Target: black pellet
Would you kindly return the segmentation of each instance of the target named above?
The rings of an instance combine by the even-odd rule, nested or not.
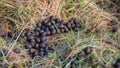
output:
[[[27,39],[28,42],[35,43],[35,40],[33,36],[29,36]]]
[[[47,27],[46,26],[45,31],[48,31],[49,29],[49,27]]]
[[[42,29],[40,27],[36,27],[35,30],[36,31],[40,31]]]
[[[43,48],[47,46],[43,43],[40,43],[40,47]]]
[[[46,32],[46,35],[50,35],[50,31],[48,29]]]
[[[46,45],[49,43],[45,40],[46,41],[41,42],[44,43]]]
[[[25,48],[28,49],[32,48],[32,45],[28,44],[27,45],[26,43]]]
[[[28,43],[32,46],[30,47],[34,47],[35,45],[36,44],[32,42]]]
[[[26,34],[25,34],[28,38],[31,34],[31,32],[26,32]]]
[[[28,40],[33,39],[35,38],[33,36],[29,36],[28,39]]]
[[[13,52],[18,53],[20,53],[20,49],[19,48],[15,48],[14,47]]]
[[[85,48],[84,52],[85,50],[85,54],[89,54],[92,50],[91,47],[86,47],[88,48]]]
[[[44,30],[45,28],[45,26],[41,26],[41,29]]]
[[[54,29],[54,27],[55,26],[51,25],[49,27],[50,30]]]
[[[40,36],[46,36],[46,32],[42,32],[44,33],[40,33]]]
[[[35,43],[35,39],[32,39],[28,42]]]
[[[39,32],[40,34],[44,32],[44,30],[40,30]]]
[[[58,28],[62,26],[62,24],[60,23],[56,23],[56,27],[58,27]]]
[[[40,40],[41,38],[41,42],[45,41],[46,40],[46,36],[41,36]]]
[[[40,45],[36,43],[34,47],[34,48],[38,49]]]
[[[40,53],[39,51],[39,56],[42,57],[46,56],[45,55],[45,52],[41,51]]]
[[[69,28],[71,28],[71,23],[66,23],[67,28],[71,29]]]
[[[12,32],[8,32],[8,37],[13,37],[13,33]]]
[[[36,31],[35,34],[37,36],[41,35],[39,33],[39,32]]]
[[[20,37],[24,38],[25,37],[25,33],[27,32],[23,31],[20,36]]]
[[[44,48],[40,48],[40,52],[42,52],[46,50]]]
[[[38,56],[39,51],[38,53],[38,51],[34,51],[33,54],[33,56]]]
[[[35,38],[35,40],[38,44],[39,43],[41,42],[40,39],[40,38]]]
[[[57,30],[56,32],[56,29],[52,29],[50,32],[52,33],[49,34],[53,35],[56,34]]]

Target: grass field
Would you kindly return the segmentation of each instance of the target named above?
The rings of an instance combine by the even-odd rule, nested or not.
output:
[[[113,68],[113,64],[117,61],[116,60],[120,58],[120,0],[0,0],[0,48],[1,52],[0,57],[0,68]],[[24,48],[24,39],[21,41],[17,42],[18,39],[21,33],[25,30],[29,29],[33,29],[38,22],[50,16],[55,16],[65,21],[66,22],[72,18],[75,18],[80,22],[83,29],[77,32],[72,31],[72,30],[67,33],[59,34],[47,37],[48,43],[49,41],[49,46],[51,46],[55,48],[55,52],[50,52],[47,56],[43,58],[39,58],[37,57],[31,58],[29,54],[27,53],[27,49]],[[86,47],[92,47],[92,52],[89,54],[83,57],[78,60],[75,60],[77,56],[78,53]],[[8,38],[7,36],[8,32],[12,32],[11,31],[17,34],[17,39],[13,40],[13,38]],[[14,48],[16,47],[20,48],[21,52],[16,54],[17,53],[12,52],[13,47]],[[3,49],[4,49],[8,50],[8,54],[6,56],[2,50]]]

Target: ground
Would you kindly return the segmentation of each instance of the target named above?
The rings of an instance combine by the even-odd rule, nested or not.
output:
[[[1,68],[52,68],[100,68],[113,68],[113,66],[116,61],[116,60],[120,58],[120,50],[119,52],[120,44],[120,1],[118,0],[24,0],[0,0],[0,50],[5,49],[9,51],[9,54],[5,56],[3,53],[0,56],[0,64]],[[46,57],[42,58],[35,57],[33,58],[27,53],[27,49],[24,48],[24,40],[20,41],[22,42],[17,42],[17,41],[7,37],[9,31],[10,32],[15,32],[17,35],[18,33],[17,37],[19,37],[19,35],[24,30],[30,29],[34,29],[35,25],[42,20],[48,17],[51,16],[55,16],[61,19],[66,22],[70,20],[72,18],[76,18],[81,24],[83,29],[77,32],[71,31],[67,33],[59,34],[51,36],[48,37],[49,46],[53,46],[56,50],[54,52],[50,52]],[[86,47],[90,47],[92,48],[92,52],[84,57],[77,60],[75,60],[77,56],[78,53]],[[11,51],[16,47],[20,48],[21,52],[19,53],[15,53]]]

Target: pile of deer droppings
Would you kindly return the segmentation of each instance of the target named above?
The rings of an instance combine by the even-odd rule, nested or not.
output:
[[[33,29],[31,29],[27,31],[24,30],[21,34],[19,38],[19,40],[23,39],[26,40],[25,47],[27,49],[28,49],[29,54],[33,56],[31,57],[40,56],[38,57],[43,57],[48,54],[48,52],[54,51],[54,48],[52,46],[48,46],[49,44],[47,41],[46,37],[52,35],[58,34],[61,33],[65,33],[72,30],[75,31],[80,31],[78,30],[82,29],[82,27],[79,21],[75,19],[72,19],[65,23],[64,21],[59,19],[54,16],[51,16],[43,20],[36,24],[36,27]],[[8,37],[12,37],[11,38],[13,37],[13,32],[9,32],[8,35]],[[19,48],[17,48],[13,50],[14,52],[18,53],[20,52]],[[83,51],[86,51],[85,53],[87,53],[87,49],[86,47],[86,50]]]
[[[46,37],[47,36],[56,34],[63,33],[67,32],[72,29],[75,31],[78,31],[81,27],[79,23],[80,22],[78,22],[75,20],[70,20],[69,22],[65,23],[63,23],[65,22],[53,16],[50,17],[36,24],[36,26],[34,30],[32,31],[34,32],[28,31],[29,32],[24,32],[21,34],[21,38],[22,37],[27,39],[27,42],[25,46],[26,49],[29,49],[29,53],[32,54],[33,57],[36,56],[44,57],[47,53],[48,55],[48,52],[52,50],[53,52],[54,48],[48,46],[48,43]],[[34,52],[33,50],[34,48]]]

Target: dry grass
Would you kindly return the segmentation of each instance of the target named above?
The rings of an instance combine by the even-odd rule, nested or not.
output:
[[[12,22],[16,28],[16,33],[19,33],[18,38],[20,34],[24,29],[33,29],[36,23],[52,15],[56,16],[61,19],[62,19],[66,22],[72,18],[76,18],[81,22],[83,23],[84,29],[77,33],[71,32],[66,34],[62,34],[53,36],[51,36],[55,38],[48,42],[54,45],[55,42],[65,41],[66,43],[71,45],[67,45],[65,46],[71,49],[71,50],[69,54],[66,58],[70,58],[74,59],[73,57],[81,50],[84,48],[88,46],[93,47],[93,52],[84,59],[79,61],[79,63],[82,63],[87,62],[91,59],[90,63],[92,63],[86,67],[86,65],[80,66],[77,68],[112,68],[112,65],[118,57],[120,57],[118,48],[120,44],[120,27],[119,29],[120,24],[118,22],[118,25],[112,26],[107,25],[110,21],[115,20],[113,21],[119,22],[115,15],[119,15],[119,13],[112,12],[108,12],[112,9],[116,10],[119,9],[119,6],[109,0],[103,1],[99,0],[99,2],[96,0],[25,0],[27,1],[21,0],[12,0],[14,1],[8,0],[1,0],[0,3],[0,26],[1,24],[0,31],[0,35],[6,35],[7,33],[8,32],[13,30],[8,26],[13,26],[8,23]],[[5,44],[0,44],[0,48],[4,48],[5,47],[9,50],[9,54],[7,56],[7,60],[5,56],[1,57],[1,59],[5,59],[3,60],[5,61],[0,63],[2,66],[6,62],[9,66],[9,68],[13,68],[14,64],[19,65],[16,67],[21,68],[38,68],[36,67],[45,68],[62,68],[63,64],[63,62],[59,60],[59,56],[61,56],[64,52],[62,44],[58,46],[54,46],[60,48],[53,53],[50,53],[49,57],[41,58],[43,59],[35,58],[30,58],[26,53],[26,49],[22,48],[24,44],[17,43],[17,38],[15,42],[11,42],[7,43],[3,39],[7,37],[0,37],[0,43],[4,43]],[[12,53],[12,48],[16,47],[16,46],[20,47],[22,51],[20,54],[16,54]],[[118,27],[118,31],[115,33],[111,33],[110,31],[112,27]],[[109,8],[107,7],[111,5],[116,7]],[[85,47],[81,47],[80,45],[84,45]],[[111,43],[106,43],[106,42],[110,42]],[[51,39],[49,36],[48,40],[50,38]],[[31,64],[28,63],[31,62]]]

